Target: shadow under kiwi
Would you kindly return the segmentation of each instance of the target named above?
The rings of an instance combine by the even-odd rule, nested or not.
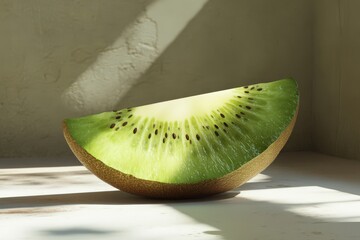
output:
[[[194,199],[175,200],[159,199],[148,198],[132,195],[118,190],[112,191],[87,192],[79,193],[74,193],[56,194],[46,195],[26,196],[14,197],[0,198],[0,209],[7,209],[26,208],[41,207],[58,206],[67,205],[84,204],[121,205],[144,204],[169,204],[184,203],[203,202],[216,201],[233,198],[241,192],[237,189],[232,191],[227,192],[207,197]],[[0,214],[12,213],[5,211],[0,211]]]

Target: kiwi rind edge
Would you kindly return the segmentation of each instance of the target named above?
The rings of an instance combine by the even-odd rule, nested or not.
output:
[[[228,191],[232,189],[237,188],[262,171],[272,163],[286,143],[291,134],[297,118],[298,107],[291,121],[284,131],[280,135],[266,150],[236,170],[217,179],[206,180],[198,183],[190,184],[179,184],[163,183],[155,181],[140,179],[128,174],[123,173],[105,165],[105,164],[95,158],[80,146],[76,142],[72,137],[65,122],[63,124],[63,130],[64,136],[68,144],[75,155],[82,164],[99,178],[118,189],[133,194],[152,198],[173,199],[183,199],[204,197]]]

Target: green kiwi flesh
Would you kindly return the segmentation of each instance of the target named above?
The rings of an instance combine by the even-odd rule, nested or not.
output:
[[[290,135],[296,119],[299,100],[297,82],[291,79],[285,79],[267,83],[262,83],[200,95],[137,107],[134,107],[77,118],[63,120],[64,135],[70,147],[79,160],[97,176],[112,185],[127,192],[145,196],[165,198],[178,198],[199,197],[226,191],[240,185],[267,167],[276,157]]]

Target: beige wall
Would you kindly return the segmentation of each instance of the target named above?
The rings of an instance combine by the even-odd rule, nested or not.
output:
[[[313,113],[314,117],[313,136],[315,149],[319,151],[344,157],[360,159],[360,14],[360,1],[354,0],[323,0],[321,1],[316,1],[315,12],[315,38],[314,45],[315,69],[313,93]]]
[[[298,123],[286,150],[302,150],[311,148],[310,142],[313,63],[312,9],[310,0],[264,0],[222,1],[210,0],[114,1],[67,1],[29,0],[11,1],[0,1],[0,156],[65,156],[71,154],[62,137],[61,122],[63,118],[113,109],[119,107],[132,106],[244,85],[250,83],[269,81],[291,76],[298,80],[301,93],[301,108]]]

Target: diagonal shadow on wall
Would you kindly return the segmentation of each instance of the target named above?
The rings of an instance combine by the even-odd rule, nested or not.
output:
[[[114,42],[128,25],[152,2],[147,0],[141,1],[44,1],[1,1],[0,6],[0,30],[1,34],[0,43],[0,79],[0,125],[9,127],[0,127],[0,156],[4,157],[21,156],[59,156],[69,152],[60,133],[61,120],[66,116],[71,116],[70,112],[64,108],[61,99],[61,95],[68,86],[78,79],[80,75],[94,63],[100,53]]]

